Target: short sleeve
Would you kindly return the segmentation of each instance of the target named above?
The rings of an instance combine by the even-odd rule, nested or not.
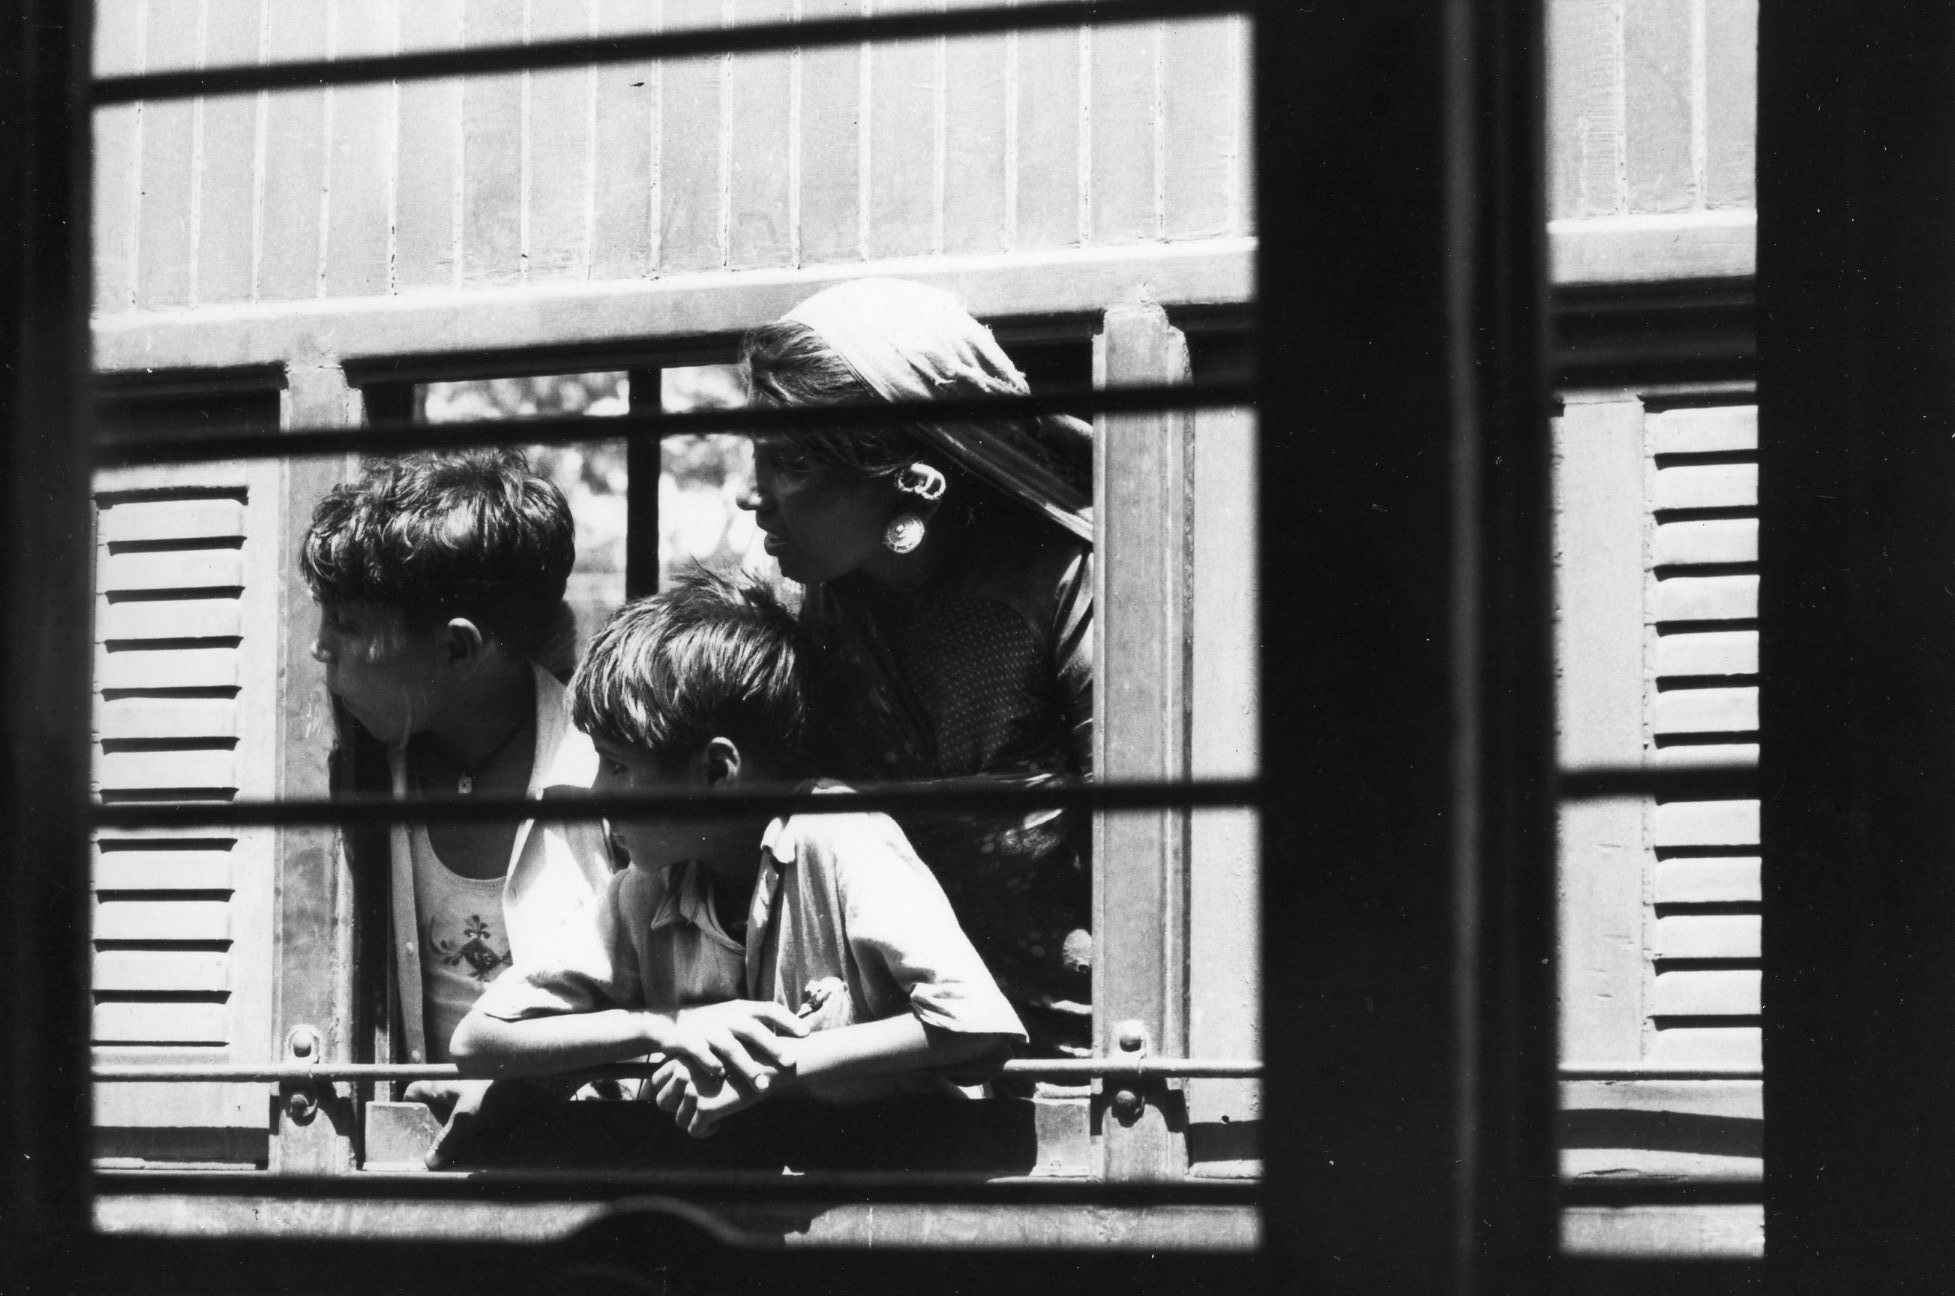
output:
[[[637,1005],[642,996],[637,958],[628,917],[643,899],[636,892],[657,882],[633,870],[612,875],[596,903],[584,907],[536,943],[533,951],[489,986],[472,1010],[506,1021]]]
[[[822,834],[842,897],[848,941],[858,966],[878,968],[907,995],[911,1011],[926,1025],[964,1034],[994,1034],[1024,1041],[1025,1030],[958,922],[936,878],[920,860],[895,822],[884,815],[835,815]]]

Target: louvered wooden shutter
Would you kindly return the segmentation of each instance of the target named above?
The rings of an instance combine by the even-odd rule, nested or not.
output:
[[[95,487],[95,790],[104,802],[229,800],[273,795],[276,654],[273,555],[276,465],[228,464],[118,470],[98,475]],[[272,830],[102,830],[93,842],[93,1037],[100,1062],[261,1063],[271,1057]],[[98,1151],[107,1158],[260,1163],[266,1156],[267,1090],[260,1084],[104,1084],[95,1093]]]
[[[1758,1178],[1762,1172],[1758,802],[1692,794],[1686,785],[1674,799],[1630,796],[1564,803],[1560,836],[1562,1065],[1562,1171],[1571,1178]],[[1565,768],[1757,764],[1757,412],[1748,403],[1648,411],[1634,396],[1571,399],[1556,426],[1557,651],[1561,764]],[[1755,1203],[1583,1206],[1564,1212],[1563,1242],[1572,1249],[1754,1254],[1762,1244],[1762,1212]]]
[[[1757,409],[1747,405],[1651,413],[1644,422],[1651,481],[1649,691],[1650,754],[1658,766],[1758,763]],[[1761,1066],[1759,814],[1758,801],[1689,799],[1652,806],[1650,820],[1648,1035],[1646,1057],[1658,1067],[1753,1072]]]

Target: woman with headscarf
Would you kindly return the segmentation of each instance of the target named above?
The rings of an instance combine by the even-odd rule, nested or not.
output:
[[[1074,418],[954,419],[760,438],[756,446],[756,489],[747,502],[783,575],[807,587],[801,615],[811,637],[824,771],[856,782],[979,779],[1029,786],[1091,777],[1091,429]],[[938,876],[969,935],[1028,1028],[1035,1052],[1082,1054],[1090,1050],[1090,827],[1084,815],[1042,810],[1012,813],[917,813],[898,817]],[[1024,395],[1026,380],[985,329],[944,292],[906,281],[870,278],[828,288],[748,337],[745,353],[755,404],[777,407]]]

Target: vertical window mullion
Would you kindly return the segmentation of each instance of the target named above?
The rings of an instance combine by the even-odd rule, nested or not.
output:
[[[275,852],[276,886],[274,945],[275,976],[272,1057],[280,1062],[346,1055],[354,1023],[352,885],[339,831],[323,827],[287,827],[279,830]],[[351,470],[350,459],[338,456],[282,460],[278,627],[282,690],[277,719],[278,795],[285,799],[329,796],[329,772],[335,728],[323,666],[312,657],[313,610],[297,556],[310,522],[309,506]],[[320,1086],[310,1096],[284,1087],[274,1108],[270,1168],[280,1173],[334,1173],[353,1169],[351,1085]],[[363,400],[337,363],[291,366],[280,418],[282,427],[354,427],[363,420]],[[294,1045],[308,1029],[314,1033],[302,1055]]]
[[[627,501],[625,591],[628,600],[657,593],[660,579],[660,539],[659,492],[662,469],[662,440],[636,434],[627,445]],[[631,369],[628,379],[631,414],[655,413],[662,409],[662,370],[658,368]]]
[[[1188,604],[1191,417],[1179,412],[1099,417],[1096,429],[1095,776],[1108,781],[1174,781],[1188,778]],[[1101,815],[1094,828],[1095,1032],[1099,1051],[1110,1056],[1185,1054],[1188,811],[1165,809]],[[1178,1086],[1110,1078],[1103,1086],[1104,1175],[1111,1181],[1179,1176],[1187,1169]],[[1120,306],[1108,312],[1095,345],[1096,381],[1102,387],[1186,381],[1189,373],[1187,342],[1158,306]]]

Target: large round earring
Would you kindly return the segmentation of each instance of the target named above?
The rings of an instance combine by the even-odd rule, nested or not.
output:
[[[923,540],[925,532],[925,522],[916,512],[904,512],[892,520],[887,526],[883,539],[884,546],[892,552],[901,555],[911,553],[919,547]]]
[[[942,472],[929,463],[918,461],[910,464],[897,475],[896,483],[899,489],[916,496],[925,501],[934,501],[942,497],[947,487],[947,480]]]

